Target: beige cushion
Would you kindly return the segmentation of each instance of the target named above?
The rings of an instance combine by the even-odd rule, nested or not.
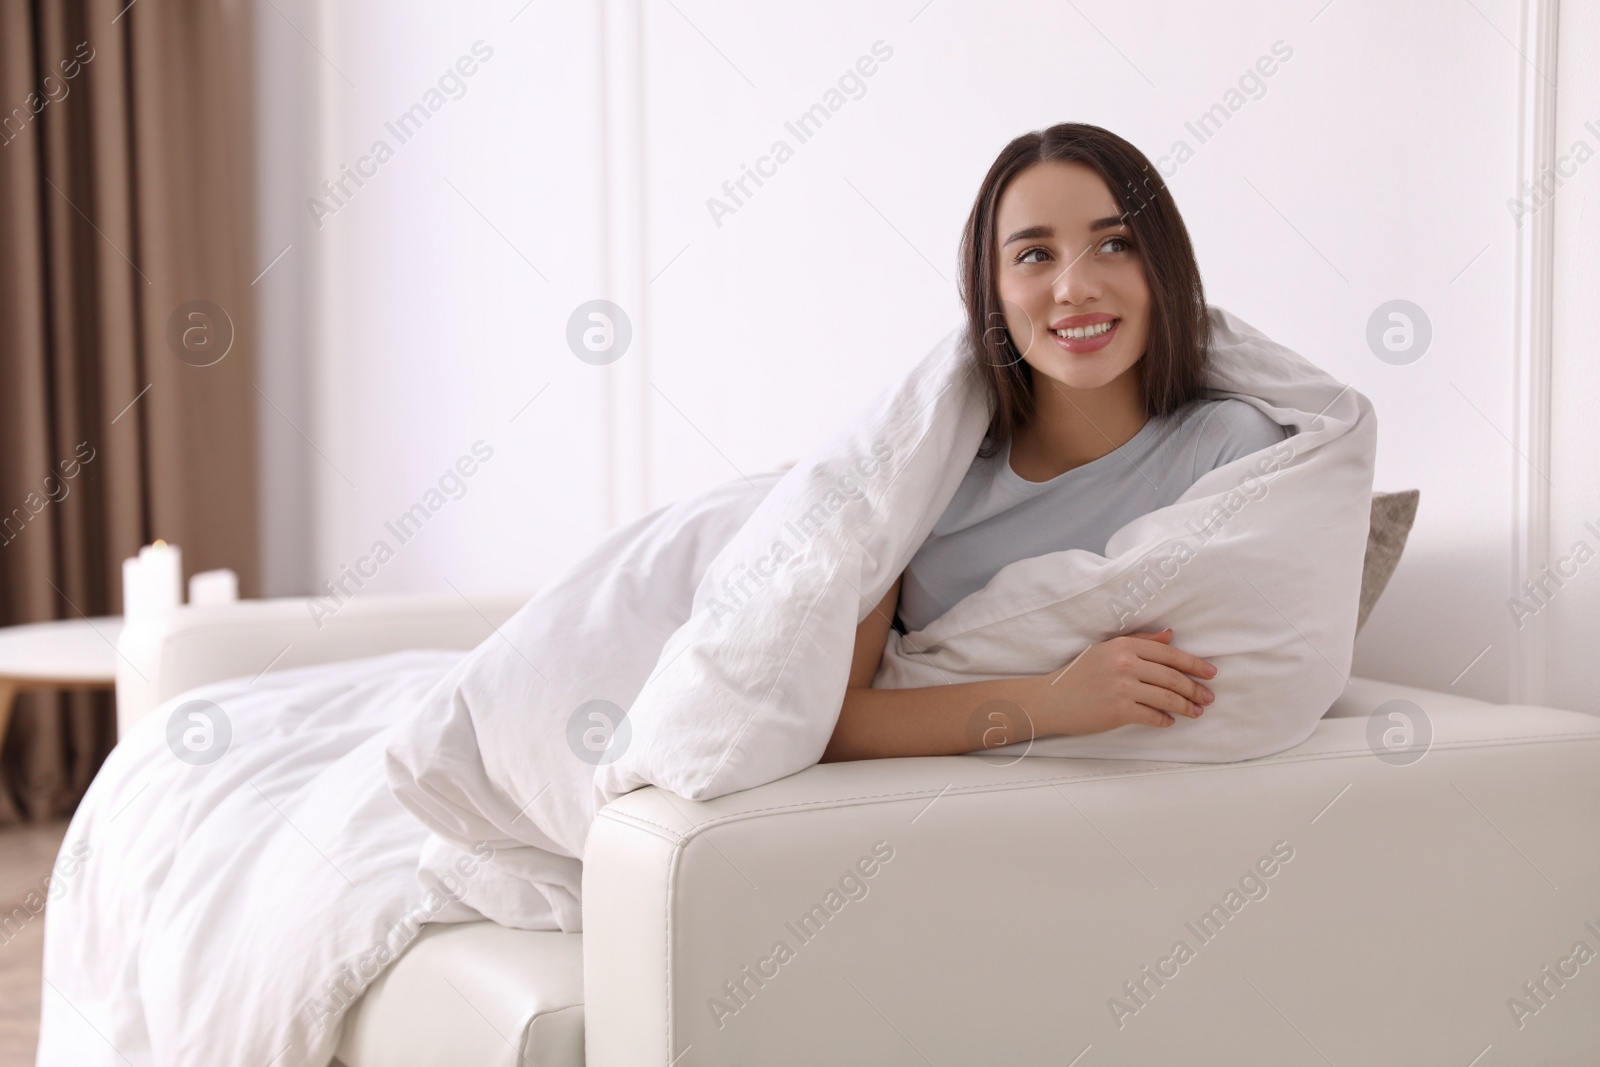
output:
[[[335,1063],[351,1067],[454,1067],[463,1063],[481,1067],[584,1067],[582,934],[516,930],[488,922],[426,925],[399,959],[373,982],[346,1019]]]
[[[1360,594],[1357,634],[1361,629],[1396,568],[1416,516],[1420,494],[1418,489],[1391,493],[1374,493],[1372,500],[1371,515]]]

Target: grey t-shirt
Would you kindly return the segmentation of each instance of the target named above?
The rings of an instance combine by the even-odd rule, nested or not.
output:
[[[1009,444],[992,458],[975,459],[946,509],[907,566],[902,586],[895,628],[907,633],[924,627],[966,596],[982,588],[1004,566],[1018,560],[1074,548],[1102,554],[1111,534],[1135,518],[1175,502],[1203,473],[1284,440],[1291,432],[1245,401],[1232,398],[1199,398],[1166,417],[1150,417],[1134,437],[1112,452],[1042,483],[1026,481],[1011,469]]]

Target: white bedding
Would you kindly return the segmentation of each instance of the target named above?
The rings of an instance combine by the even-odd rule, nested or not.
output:
[[[89,844],[89,857],[46,912],[43,1006],[38,1063],[50,1067],[229,1065],[324,1067],[333,1057],[343,1010],[376,974],[382,947],[402,948],[411,925],[389,928],[419,909],[437,922],[477,917],[441,895],[430,899],[416,872],[427,831],[397,804],[384,779],[383,752],[391,728],[464,654],[434,650],[405,652],[214,683],[184,694],[144,718],[114,749],[75,814],[64,842]],[[181,762],[168,746],[167,724],[173,710],[194,699],[210,700],[226,713],[233,734],[223,757],[206,766]]]
[[[613,798],[648,784],[697,800],[774,781],[818,762],[831,735],[844,694],[856,628],[904,567],[957,489],[987,428],[985,403],[958,330],[787,471],[733,481],[640,519],[620,530],[505,623],[500,640],[477,647],[390,743],[390,780],[398,798],[439,836],[438,862],[487,840],[499,851],[466,900],[505,925],[537,927],[549,911],[529,909],[535,890],[568,932],[582,928],[577,871],[558,864],[579,857],[596,812]],[[1371,503],[1377,417],[1365,396],[1215,306],[1207,384],[1213,396],[1235,396],[1296,431],[1288,439],[1209,471],[1171,505],[1139,517],[1113,533],[1104,556],[1078,549],[1017,561],[920,632],[891,635],[874,685],[899,688],[1055,672],[1090,644],[1125,633],[1174,626],[1174,643],[1217,664],[1216,700],[1200,719],[1033,742],[1027,754],[1223,763],[1282,751],[1303,740],[1342,690],[1351,661]],[[599,700],[627,710],[601,763],[583,760],[568,731]]]
[[[459,921],[482,916],[525,929],[581,930],[581,859],[588,828],[608,800],[647,783],[690,797],[710,797],[793,774],[819,759],[840,709],[857,622],[881,599],[953,494],[979,443],[986,418],[953,332],[914,369],[789,469],[740,478],[652,513],[614,532],[470,653],[412,652],[222,682],[179,696],[150,715],[115,749],[74,817],[65,846],[87,840],[93,853],[48,913],[40,1065],[323,1067],[333,1055],[341,1012],[406,943],[404,920]],[[921,632],[891,636],[875,685],[905,687],[1052,671],[1094,640],[1173,625],[1176,643],[1220,665],[1204,719],[1036,742],[1029,754],[1206,761],[1237,760],[1283,750],[1303,739],[1342,690],[1351,658],[1370,499],[1377,419],[1365,397],[1214,307],[1213,395],[1239,396],[1297,432],[1285,442],[1211,471],[1177,501],[1116,531],[1102,556],[1077,549],[1014,563]],[[180,704],[201,698],[223,706],[235,732],[225,757],[205,767],[182,762],[169,747],[165,722]],[[628,711],[605,748],[585,744],[606,704]]]
[[[1205,379],[1210,396],[1239,398],[1295,432],[1287,439],[1206,472],[1174,502],[1125,523],[1108,538],[1105,556],[1078,548],[1015,561],[920,631],[890,637],[874,686],[904,688],[1052,673],[1092,644],[1126,633],[1173,626],[1175,644],[1218,665],[1214,702],[1200,719],[1181,718],[1165,729],[1133,724],[1092,736],[1050,738],[1030,745],[1029,754],[1206,762],[1237,761],[1281,751],[1303,740],[1345,685],[1353,650],[1375,462],[1377,417],[1368,398],[1227,311],[1210,305],[1211,337]],[[661,651],[662,667],[629,704],[633,743],[623,755],[599,769],[599,787],[607,800],[649,784],[698,800],[752,787],[797,772],[819,760],[834,728],[846,685],[856,627],[901,573],[953,496],[984,437],[989,411],[962,329],[948,335],[908,374],[803,457],[770,492],[713,561],[695,593],[694,611]],[[769,566],[770,578],[747,580],[809,514],[824,517],[791,557]],[[862,485],[858,498],[832,502],[850,479]]]

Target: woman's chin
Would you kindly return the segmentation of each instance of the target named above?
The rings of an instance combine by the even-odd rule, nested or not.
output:
[[[1119,378],[1128,368],[1114,357],[1102,352],[1078,354],[1064,352],[1051,355],[1050,359],[1033,361],[1033,369],[1038,373],[1066,387],[1076,390],[1092,390],[1104,387]]]

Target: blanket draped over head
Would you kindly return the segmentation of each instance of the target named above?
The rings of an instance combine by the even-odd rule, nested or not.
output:
[[[970,467],[988,426],[987,399],[960,329],[789,469],[741,477],[655,511],[613,532],[469,653],[417,650],[216,682],[168,700],[119,741],[72,819],[46,916],[40,1064],[326,1066],[349,1008],[426,924],[486,918],[523,929],[580,930],[584,840],[601,806],[645,784],[701,800],[798,773],[822,756],[843,703],[856,632],[928,535]],[[1008,746],[1019,755],[1205,762],[1244,760],[1300,743],[1343,689],[1351,661],[1370,505],[1377,420],[1368,399],[1225,311],[1212,306],[1207,395],[1243,399],[1292,432],[1285,440],[1207,472],[1176,500],[1115,530],[1103,555],[1075,548],[1013,562],[920,631],[889,634],[874,686],[904,688],[1056,672],[1094,642],[1172,626],[1173,644],[1220,667],[1204,717]],[[174,743],[199,705],[232,721],[231,744],[215,761],[197,762]]]

